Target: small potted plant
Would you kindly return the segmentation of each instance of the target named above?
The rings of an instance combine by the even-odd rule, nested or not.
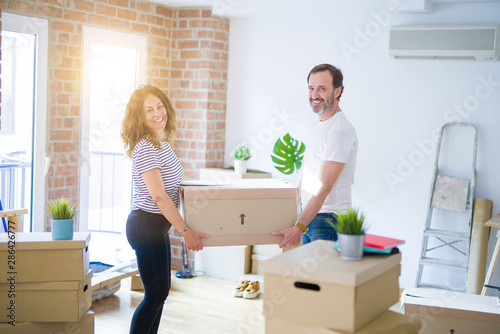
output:
[[[364,215],[360,210],[352,208],[346,208],[348,209],[344,212],[337,211],[337,222],[328,221],[338,234],[338,241],[340,245],[340,253],[342,259],[352,261],[361,260],[363,256],[365,235],[367,228]]]
[[[234,158],[234,163],[235,173],[238,174],[242,174],[246,173],[247,169],[246,163],[251,157],[250,149],[247,146],[243,145],[239,145],[231,154]]]
[[[48,212],[52,218],[51,222],[52,240],[69,240],[73,239],[73,234],[74,216],[78,213],[76,205],[72,205],[68,199],[64,197],[61,197],[57,200],[48,202]]]

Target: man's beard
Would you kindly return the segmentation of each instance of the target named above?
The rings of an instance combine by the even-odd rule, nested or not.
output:
[[[310,98],[310,104],[313,110],[313,112],[318,113],[316,114],[321,115],[325,113],[331,109],[333,107],[334,103],[334,94],[331,94],[326,101],[323,99],[314,99]],[[322,100],[323,102],[323,104],[321,106],[315,107],[312,102],[314,100]]]

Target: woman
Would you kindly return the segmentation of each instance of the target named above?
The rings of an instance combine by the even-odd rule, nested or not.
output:
[[[159,88],[149,85],[143,85],[136,89],[131,96],[127,106],[121,134],[128,155],[132,161],[132,172],[134,187],[132,210],[128,217],[126,229],[127,239],[136,253],[139,271],[145,290],[144,298],[137,308],[132,319],[130,334],[144,334],[157,333],[164,303],[170,290],[171,257],[168,230],[173,225],[183,238],[187,249],[197,251],[203,249],[200,238],[209,236],[190,229],[181,217],[177,209],[179,202],[179,186],[184,174],[181,166],[170,145],[176,132],[176,119],[175,112],[167,96]]]

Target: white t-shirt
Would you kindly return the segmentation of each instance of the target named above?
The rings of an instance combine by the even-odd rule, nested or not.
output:
[[[162,149],[158,150],[151,142],[142,139],[135,147],[132,157],[132,171],[134,190],[133,200],[131,208],[133,210],[140,209],[147,212],[161,214],[161,210],[151,196],[143,179],[141,174],[149,170],[159,168],[164,185],[165,191],[177,207],[179,200],[179,187],[184,174],[183,168],[168,142],[162,142]]]
[[[311,197],[319,191],[321,184],[319,178],[320,167],[323,161],[335,161],[345,164],[339,176],[330,193],[326,198],[319,212],[327,212],[329,213],[344,209],[351,205],[351,187],[354,182],[354,177],[358,143],[357,136],[354,128],[350,122],[346,118],[344,113],[340,111],[327,120],[319,123],[314,127],[306,143],[306,149],[303,161],[302,171],[301,192],[302,209],[304,209]]]

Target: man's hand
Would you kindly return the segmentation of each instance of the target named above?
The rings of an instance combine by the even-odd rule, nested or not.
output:
[[[272,235],[282,235],[284,236],[282,241],[279,245],[280,248],[290,248],[298,246],[301,240],[302,235],[303,233],[301,229],[296,226],[292,226],[287,228],[286,228],[279,231],[272,232]]]

